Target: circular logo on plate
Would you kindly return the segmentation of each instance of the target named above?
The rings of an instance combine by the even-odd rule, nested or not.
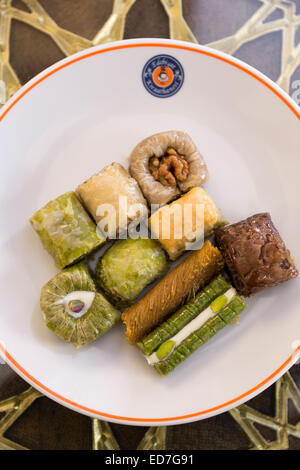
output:
[[[148,60],[143,69],[142,76],[143,83],[148,92],[152,94],[154,97],[165,98],[172,96],[178,92],[182,86],[184,79],[184,71],[182,66],[179,61],[170,55],[162,54],[155,56]]]

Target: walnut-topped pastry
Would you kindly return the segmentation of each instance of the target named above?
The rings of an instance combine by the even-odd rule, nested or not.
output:
[[[130,173],[138,182],[142,190],[144,195],[150,204],[165,204],[176,198],[181,194],[195,187],[203,184],[208,178],[208,173],[206,165],[202,156],[199,152],[189,135],[181,131],[168,131],[153,135],[145,139],[136,146],[130,157]]]
[[[189,172],[189,166],[187,162],[184,157],[178,154],[175,149],[171,147],[167,149],[165,156],[159,157],[153,156],[149,161],[149,168],[151,173],[155,180],[159,181],[165,186],[176,186],[177,182],[182,182],[186,180]]]

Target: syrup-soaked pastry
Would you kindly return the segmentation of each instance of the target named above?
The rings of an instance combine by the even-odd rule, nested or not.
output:
[[[174,311],[187,301],[194,297],[198,290],[206,284],[223,269],[224,263],[220,251],[207,240],[201,249],[194,251],[170,272],[138,301],[123,313],[122,318],[125,324],[127,338],[130,343],[136,343],[168,317]]]
[[[42,313],[47,327],[55,333],[62,339],[77,347],[81,347],[93,341],[112,327],[120,320],[120,312],[109,303],[101,294],[97,292],[94,282],[89,273],[88,268],[84,261],[78,264],[64,270],[51,279],[41,290],[40,304]]]
[[[130,165],[129,169],[131,174],[138,182],[148,203],[162,205],[167,203],[196,186],[202,185],[208,178],[208,172],[205,161],[192,140],[187,133],[180,131],[168,131],[153,135],[145,139],[136,146],[132,152],[130,158]]]
[[[219,229],[215,231],[217,245],[219,246],[229,270],[234,284],[238,292],[242,295],[248,296],[262,290],[276,285],[282,282],[289,280],[298,276],[298,272],[294,262],[279,233],[272,221],[269,213],[259,213],[239,222]]]
[[[99,259],[96,270],[96,282],[103,290],[113,304],[122,307],[129,306],[146,286],[165,273],[169,266],[165,252],[156,240],[139,238],[137,239],[127,239],[115,242],[104,254],[102,258]]]
[[[246,303],[238,296],[236,291],[222,276],[218,276],[205,287],[191,300],[176,312],[141,341],[137,345],[143,353],[146,360],[160,375],[164,376],[171,372],[194,352],[227,325],[237,320],[238,317],[246,307]]]
[[[180,198],[168,205],[162,207],[151,215],[149,219],[149,224],[153,238],[157,238],[161,243],[167,252],[171,260],[175,260],[186,250],[190,250],[193,243],[200,243],[212,234],[215,229],[226,223],[224,218],[212,199],[202,187],[198,187],[191,190]]]
[[[97,230],[95,224],[77,198],[74,192],[68,192],[51,201],[38,211],[31,217],[30,222],[34,229],[37,233],[45,249],[51,254],[54,259],[56,266],[61,269],[78,261],[103,244],[105,240]]]
[[[106,230],[105,235],[109,238],[114,238],[125,231],[129,223],[139,218],[147,217],[148,213],[148,209],[146,201],[135,179],[130,176],[123,166],[118,163],[112,163],[93,176],[77,187],[76,194],[82,202],[97,224],[103,222],[102,230]]]

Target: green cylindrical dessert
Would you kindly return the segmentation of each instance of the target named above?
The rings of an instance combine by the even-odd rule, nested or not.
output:
[[[61,338],[77,347],[84,346],[97,338],[111,328],[120,318],[120,312],[111,305],[100,293],[96,292],[96,288],[94,282],[89,273],[87,265],[83,262],[77,265],[67,268],[58,274],[52,279],[42,288],[40,300],[40,304],[46,325]]]
[[[54,259],[56,266],[61,269],[78,261],[104,243],[105,239],[100,235],[96,229],[96,225],[89,216],[77,198],[74,192],[68,192],[51,201],[38,211],[31,217],[30,222],[39,236],[42,243],[47,251],[51,254]]]
[[[161,325],[159,326],[149,334],[141,341],[137,345],[144,355],[149,355],[155,351],[159,346],[177,333],[188,323],[192,320],[202,311],[210,305],[212,301],[225,292],[232,286],[222,277],[224,276],[220,275],[212,281],[204,288],[191,300],[177,311]]]
[[[108,249],[98,263],[96,270],[96,281],[100,288],[102,288],[113,304],[121,307],[125,307],[131,304],[145,287],[160,276],[165,273],[169,266],[166,255],[164,251],[156,240],[138,238],[140,239],[128,239],[116,242],[112,247]]]
[[[223,328],[231,322],[235,320],[246,307],[246,304],[241,297],[235,295],[231,301],[197,330],[192,333],[186,338],[164,359],[153,364],[154,369],[161,375],[164,376],[171,372],[197,349],[201,346]]]

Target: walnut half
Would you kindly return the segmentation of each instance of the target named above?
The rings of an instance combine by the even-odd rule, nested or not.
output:
[[[149,163],[149,169],[154,179],[158,181],[165,186],[176,186],[177,182],[178,181],[182,182],[186,180],[189,173],[189,167],[187,162],[183,156],[179,155],[175,149],[170,146],[167,150],[166,155],[159,157],[154,156],[150,158]]]

